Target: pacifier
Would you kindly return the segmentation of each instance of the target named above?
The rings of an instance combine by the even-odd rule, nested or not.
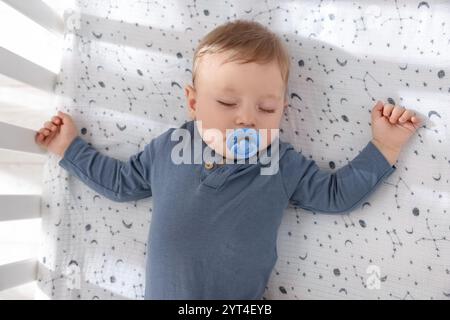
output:
[[[257,130],[250,128],[241,128],[233,130],[227,134],[226,144],[227,148],[235,158],[240,159],[250,158],[255,155],[258,151],[259,146],[261,140],[260,135]]]

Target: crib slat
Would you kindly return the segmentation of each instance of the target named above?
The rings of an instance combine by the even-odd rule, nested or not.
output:
[[[44,154],[47,152],[39,147],[35,142],[35,137],[36,131],[18,126],[2,122],[0,122],[0,148],[3,149],[19,151],[30,153],[40,154]]]
[[[56,81],[56,75],[50,71],[4,48],[0,47],[0,73],[6,76],[25,83],[42,90],[53,92]]]
[[[40,208],[40,203],[41,199],[40,195],[0,195],[0,222],[3,221],[40,218],[41,217]]]
[[[7,4],[13,8],[48,30],[52,32],[58,33],[62,34],[64,30],[64,22],[47,4],[40,0],[2,0]]]
[[[3,265],[0,265],[0,291],[4,290],[27,283],[36,280],[37,276],[37,259],[29,259]]]

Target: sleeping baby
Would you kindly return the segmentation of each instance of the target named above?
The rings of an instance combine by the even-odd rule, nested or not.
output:
[[[296,151],[290,144],[280,140],[278,132],[281,118],[288,105],[287,91],[290,62],[289,54],[280,39],[272,32],[257,22],[237,20],[219,26],[206,35],[199,44],[194,54],[192,77],[192,85],[187,85],[185,91],[190,119],[179,128],[172,128],[150,141],[143,150],[123,162],[102,154],[79,136],[79,132],[70,115],[60,111],[36,133],[35,140],[38,145],[61,157],[59,165],[101,195],[114,201],[134,201],[153,196],[153,209],[148,241],[145,293],[145,299],[261,299],[277,258],[277,234],[284,211],[290,204],[306,210],[327,213],[347,213],[357,207],[388,176],[396,169],[395,164],[401,150],[419,127],[422,120],[411,110],[378,101],[371,109],[372,138],[353,160],[333,173],[319,169],[315,162]]]

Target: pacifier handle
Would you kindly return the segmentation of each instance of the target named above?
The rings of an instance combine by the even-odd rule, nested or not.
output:
[[[256,129],[250,128],[240,128],[234,130],[229,133],[227,137],[226,142],[227,149],[231,152],[234,157],[238,159],[242,159],[249,158],[255,155],[258,151],[259,146],[260,142],[260,135]]]

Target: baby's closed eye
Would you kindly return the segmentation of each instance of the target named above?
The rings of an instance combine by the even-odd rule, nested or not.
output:
[[[223,105],[228,106],[234,106],[237,104],[233,103],[229,103],[217,100],[217,102]]]
[[[263,112],[269,113],[273,113],[275,112],[275,108],[271,107],[259,106],[259,110],[261,110]],[[218,100],[217,101],[218,103],[227,107],[233,107],[237,105],[236,103],[231,103]]]

